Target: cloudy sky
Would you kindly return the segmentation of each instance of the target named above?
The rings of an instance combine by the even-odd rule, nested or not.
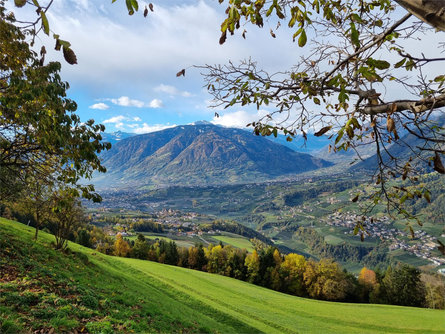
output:
[[[48,47],[47,59],[59,60],[62,64],[62,78],[70,83],[69,96],[78,103],[78,113],[84,121],[91,118],[106,125],[107,132],[120,131],[140,133],[155,131],[171,126],[205,120],[228,126],[242,127],[265,114],[267,110],[257,112],[253,107],[226,109],[217,120],[214,116],[215,110],[208,108],[211,97],[206,91],[202,77],[197,69],[189,67],[194,65],[213,64],[225,64],[230,60],[236,62],[250,57],[258,63],[258,67],[273,71],[283,71],[295,64],[305,50],[292,43],[292,32],[281,28],[276,34],[277,38],[271,38],[269,30],[275,28],[276,22],[266,22],[262,30],[248,24],[246,41],[238,34],[229,37],[224,45],[219,45],[220,25],[223,20],[225,8],[215,0],[154,1],[154,12],[150,12],[145,19],[142,14],[143,8],[149,2],[139,1],[141,10],[133,16],[128,16],[124,0],[117,0],[113,5],[111,1],[95,0],[56,0],[48,13],[51,33],[59,34],[61,39],[70,41],[78,59],[78,64],[73,66],[66,63],[61,54]],[[21,19],[30,15],[35,18],[33,7],[25,6],[20,9],[15,8],[16,18]],[[43,44],[51,47],[54,43],[53,39],[40,34],[36,46]],[[186,76],[177,78],[175,73],[186,68]]]
[[[133,16],[128,16],[124,0],[119,0],[111,5],[111,1],[95,0],[56,0],[48,13],[51,32],[70,42],[78,58],[78,64],[73,66],[66,64],[60,52],[51,51],[47,57],[62,62],[62,78],[70,83],[69,96],[78,103],[78,113],[84,121],[91,118],[106,125],[107,133],[118,130],[139,133],[148,132],[179,124],[185,124],[200,120],[212,121],[223,125],[243,127],[266,112],[252,109],[227,109],[218,120],[214,118],[215,110],[208,108],[211,97],[206,91],[202,77],[197,69],[188,67],[195,65],[227,63],[230,59],[235,62],[251,57],[263,67],[272,70],[285,70],[300,56],[301,50],[290,42],[292,37],[284,31],[274,39],[270,37],[268,24],[261,30],[249,25],[246,41],[239,36],[230,36],[223,46],[219,45],[220,27],[224,14],[224,8],[215,1],[174,1],[168,0],[154,2],[154,11],[144,18],[141,10]],[[21,9],[14,9],[17,19],[36,13],[28,13],[32,6],[26,6]],[[55,41],[41,34],[37,42],[52,46]],[[175,73],[186,67],[186,76],[177,78]],[[139,1],[142,8],[146,3]]]

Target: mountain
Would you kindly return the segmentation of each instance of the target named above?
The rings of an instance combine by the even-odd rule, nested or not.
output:
[[[117,142],[110,151],[104,153],[101,157],[108,170],[107,174],[96,176],[94,181],[99,186],[111,186],[115,187],[141,185],[194,185],[227,184],[263,181],[296,174],[332,165],[333,164],[306,154],[300,153],[243,130],[223,127],[201,122],[197,124],[180,126],[142,135],[133,136]]]
[[[427,160],[434,155],[432,152],[427,150],[422,152],[417,157],[412,151],[425,146],[425,141],[412,134],[405,130],[405,131],[399,133],[401,138],[388,147],[387,151],[382,151],[382,158],[385,164],[394,168],[394,161],[391,156],[399,158],[398,164],[402,165],[407,162],[410,157],[412,157],[411,166],[422,170],[425,172],[429,172],[433,171],[432,167],[428,165]],[[374,151],[372,155],[362,161],[361,161],[352,166],[352,169],[357,170],[361,169],[364,170],[375,170],[378,166],[378,157]],[[440,115],[430,121],[429,126],[438,126],[444,129],[445,127],[445,115]],[[434,133],[425,124],[422,128],[422,134],[427,137],[434,137]],[[443,129],[441,133],[445,135]]]
[[[111,133],[104,133],[102,134],[102,138],[104,142],[109,142],[113,145],[118,142],[122,140],[133,136],[137,134],[131,133],[129,133],[118,131]]]
[[[271,136],[264,137],[271,141],[285,146],[293,150],[298,152],[307,153],[312,155],[322,149],[326,147],[330,142],[327,136],[317,137],[311,134],[306,135],[308,138],[306,142],[302,136],[297,136],[291,141],[287,141],[287,136],[281,134],[277,134],[277,137]]]

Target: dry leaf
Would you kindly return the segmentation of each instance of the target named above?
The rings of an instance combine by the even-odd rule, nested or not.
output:
[[[389,132],[393,132],[395,129],[395,123],[393,119],[389,116],[388,115],[387,122],[387,129]]]
[[[63,55],[65,59],[69,64],[74,65],[72,64],[77,64],[77,58],[74,52],[71,48],[65,47],[63,47]]]
[[[313,134],[315,135],[313,136],[319,137],[326,133],[327,132],[333,127],[331,126],[333,125],[324,127],[317,132]]]
[[[183,69],[177,73],[176,76],[177,77],[184,76],[185,78],[185,69]]]
[[[221,45],[225,43],[226,39],[227,36],[226,31],[224,31],[221,36],[219,40],[219,44]]]

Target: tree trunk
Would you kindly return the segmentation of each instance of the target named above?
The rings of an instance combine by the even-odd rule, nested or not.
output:
[[[441,31],[445,31],[445,0],[395,0],[399,5],[403,7],[409,12],[414,15],[418,18],[432,26]]]
[[[37,241],[39,228],[40,224],[40,216],[38,211],[36,214],[36,224],[35,231],[34,240]]]

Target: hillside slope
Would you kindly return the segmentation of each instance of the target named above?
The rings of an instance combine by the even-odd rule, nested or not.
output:
[[[74,253],[68,255],[53,251],[48,245],[54,237],[42,232],[39,242],[34,244],[31,239],[34,230],[21,224],[0,219],[0,263],[2,275],[0,282],[0,332],[7,333],[36,330],[63,332],[70,331],[98,333],[125,332],[173,332],[290,333],[443,333],[445,329],[444,311],[391,306],[336,303],[304,299],[280,293],[226,277],[145,261],[107,256],[72,243],[70,247]]]
[[[105,175],[97,175],[94,182],[99,185],[117,187],[136,185],[140,186],[152,184],[169,185],[196,185],[242,183],[267,180],[283,176],[291,175],[331,165],[331,163],[313,157],[307,154],[295,152],[287,147],[272,142],[262,137],[240,129],[226,128],[209,124],[200,124],[196,125],[185,125],[124,139],[115,144],[112,149],[101,156],[108,171]]]

